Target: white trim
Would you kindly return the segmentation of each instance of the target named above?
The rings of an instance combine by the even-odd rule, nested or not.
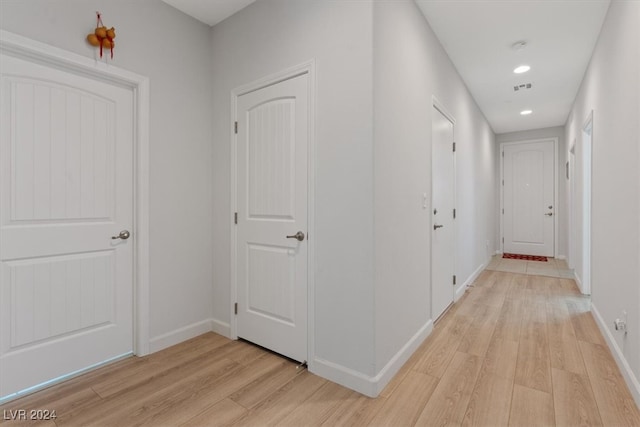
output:
[[[579,275],[578,276],[578,272],[574,270],[573,272],[574,280],[576,283],[579,289],[582,291],[582,281]]]
[[[500,234],[499,243],[502,254],[504,251],[504,215],[501,213],[504,208],[504,185],[501,184],[504,179],[504,155],[504,146],[553,141],[554,145],[554,171],[553,175],[554,183],[554,233],[554,240],[553,257],[555,257],[559,248],[559,212],[561,212],[559,205],[559,188],[558,169],[559,165],[558,158],[558,151],[559,141],[558,137],[548,137],[546,138],[541,138],[526,140],[509,141],[500,143],[500,148],[498,154],[500,158],[500,178],[498,184],[500,188],[500,208],[498,212],[500,219]]]
[[[150,349],[149,334],[149,81],[147,77],[46,44],[0,29],[0,51],[5,54],[60,69],[97,80],[130,88],[133,92],[134,110],[134,157],[134,225],[133,229],[134,237],[133,265],[134,271],[134,332],[133,353],[139,356],[147,355]]]
[[[454,302],[457,302],[464,294],[467,289],[477,278],[485,269],[488,265],[490,261],[489,260],[478,267],[464,283],[456,292]]]
[[[640,383],[634,373],[611,331],[607,326],[597,307],[592,302],[591,306],[591,310],[598,325],[604,337],[625,380],[625,381],[631,392],[635,401],[636,405],[640,406]]]
[[[211,331],[218,334],[228,338],[230,338],[231,334],[230,328],[230,324],[226,322],[221,321],[217,319],[211,319],[212,322],[212,326]]]
[[[568,195],[567,199],[568,211],[567,251],[567,263],[569,268],[575,268],[576,257],[576,248],[575,233],[576,223],[575,218],[576,210],[575,206],[576,192],[576,184],[575,186],[576,176],[575,172],[576,168],[576,157],[575,153],[576,145],[576,139],[575,136],[567,152],[567,156],[569,167],[569,181],[567,191]]]
[[[324,378],[373,398],[377,397],[417,349],[431,333],[433,329],[433,323],[430,319],[390,360],[381,370],[376,376],[369,376],[357,371],[329,361],[319,358],[314,359],[313,369],[309,366],[309,371]]]
[[[149,346],[152,354],[159,351],[198,336],[208,332],[212,332],[214,328],[214,319],[206,319],[177,329],[158,336],[151,339]]]
[[[456,144],[456,151],[452,151],[453,159],[453,208],[457,210],[457,154],[456,131],[456,119],[439,100],[435,95],[432,95],[432,107],[439,111],[452,125],[453,139],[453,143]],[[430,251],[429,267],[430,271],[430,297],[431,301],[430,314],[433,321],[433,245],[432,230],[434,225],[433,220],[433,215],[430,215],[429,239]],[[453,221],[454,230],[453,233],[453,274],[456,275],[457,255],[457,214]],[[431,162],[430,166],[431,176],[431,207],[433,207],[434,183],[433,153],[434,149],[433,138],[433,130],[432,128],[431,141]],[[455,285],[452,289],[452,300],[450,305],[456,301],[456,292],[463,287],[459,285]],[[438,315],[440,316],[446,312],[448,308]],[[431,113],[433,116],[433,109]]]
[[[237,340],[237,320],[233,312],[234,305],[237,300],[237,274],[236,270],[237,260],[237,228],[233,225],[234,215],[237,210],[237,167],[236,136],[233,123],[237,121],[237,107],[238,99],[241,95],[261,89],[307,73],[309,79],[308,90],[308,161],[307,184],[307,291],[307,362],[309,370],[313,369],[313,362],[315,358],[315,238],[315,155],[316,151],[315,138],[315,122],[316,82],[315,59],[305,62],[233,89],[230,95],[231,121],[229,125],[230,135],[231,169],[230,184],[231,203],[230,220],[232,225],[231,229],[230,258],[231,265],[229,337]]]
[[[582,155],[581,159],[583,176],[582,177],[582,187],[583,189],[581,213],[582,211],[582,223],[583,229],[581,230],[582,240],[581,256],[582,260],[582,280],[583,286],[580,288],[583,294],[592,294],[592,255],[591,249],[592,227],[592,192],[593,148],[593,118],[594,114],[592,109],[581,129]],[[589,145],[585,144],[585,135],[588,135]]]
[[[560,260],[566,260],[567,258],[567,256],[563,255],[558,255],[554,258]]]
[[[432,320],[428,320],[414,335],[387,363],[373,379],[375,387],[376,396],[380,394],[384,388],[392,379],[431,333],[434,325]]]

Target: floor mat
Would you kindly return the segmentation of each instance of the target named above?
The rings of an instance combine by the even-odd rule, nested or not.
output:
[[[506,259],[513,259],[531,261],[536,261],[547,262],[548,260],[546,256],[524,255],[520,254],[516,254],[504,253],[502,257]]]

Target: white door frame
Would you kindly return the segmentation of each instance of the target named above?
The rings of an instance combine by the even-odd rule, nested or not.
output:
[[[553,186],[554,190],[554,248],[553,253],[556,258],[558,254],[558,233],[559,214],[561,210],[558,203],[558,166],[558,137],[550,137],[537,139],[503,142],[500,145],[500,180],[498,184],[500,187],[500,210],[498,213],[500,217],[500,232],[501,236],[500,241],[501,252],[504,253],[504,184],[504,150],[505,146],[552,141],[554,142],[554,182]]]
[[[452,123],[453,133],[453,141],[455,145],[456,131],[456,119],[446,108],[442,102],[436,97],[432,95],[432,107],[439,111],[444,117]],[[430,277],[430,296],[431,300],[430,315],[433,315],[433,239],[430,238],[430,257],[429,261]],[[453,193],[454,209],[456,209],[457,203],[457,172],[456,153],[454,150],[453,155]],[[453,262],[453,269],[454,275],[456,274],[457,258],[457,222],[454,217],[453,224],[453,251],[454,255]],[[434,192],[433,157],[433,141],[432,139],[431,154],[431,162],[430,166],[431,174],[431,189],[430,208],[432,209],[434,204],[433,197]],[[459,283],[452,287],[452,304],[456,299],[457,291],[460,285]],[[430,231],[429,236],[432,236],[431,230],[433,230],[434,222],[433,216],[430,211]],[[441,317],[447,310],[440,314]],[[431,319],[434,321],[438,319]]]
[[[582,201],[582,225],[583,229],[579,231],[582,235],[582,246],[581,250],[582,256],[582,265],[581,290],[584,295],[591,295],[591,239],[592,179],[593,116],[593,111],[591,111],[584,123],[581,129],[582,145],[582,157],[580,160],[582,164],[582,186],[583,190]]]
[[[575,239],[575,233],[576,222],[574,217],[576,212],[575,203],[576,194],[575,193],[575,182],[576,158],[575,153],[576,143],[576,139],[574,138],[567,152],[568,172],[567,176],[568,184],[568,222],[567,243],[568,255],[567,261],[569,269],[575,269],[576,256]]]
[[[118,84],[131,89],[133,93],[134,129],[133,141],[134,147],[134,166],[133,257],[133,305],[134,309],[133,318],[133,351],[135,355],[142,356],[149,353],[149,198],[149,78],[52,46],[0,29],[0,53],[8,55],[34,63],[41,64],[110,84]]]
[[[308,353],[307,364],[312,371],[315,357],[315,304],[315,202],[315,95],[316,89],[315,60],[310,60],[306,62],[281,71],[236,88],[231,91],[231,120],[229,124],[231,161],[230,182],[231,206],[229,216],[231,227],[230,253],[231,267],[230,300],[230,339],[237,339],[237,319],[234,313],[234,306],[237,301],[237,229],[234,224],[235,214],[237,210],[237,136],[235,132],[235,123],[237,119],[237,112],[238,98],[243,95],[281,82],[305,74],[309,75],[308,114],[308,136],[307,217],[307,290],[307,349]]]

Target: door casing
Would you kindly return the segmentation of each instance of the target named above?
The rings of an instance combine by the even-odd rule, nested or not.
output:
[[[149,201],[149,78],[144,76],[55,47],[0,29],[0,52],[28,61],[58,68],[73,73],[111,84],[119,84],[131,89],[133,93],[134,129],[133,142],[134,146],[133,231],[134,235],[133,242],[133,304],[134,310],[133,317],[134,355],[141,356],[149,354]],[[79,375],[82,371],[73,374]]]
[[[231,282],[230,295],[230,339],[238,339],[237,330],[237,321],[234,312],[234,306],[237,301],[237,229],[234,223],[234,217],[237,210],[237,163],[238,159],[236,150],[237,142],[237,136],[235,132],[235,123],[237,119],[237,112],[238,98],[243,95],[304,74],[308,75],[309,79],[308,114],[308,164],[307,187],[307,288],[307,365],[312,370],[315,357],[315,313],[314,309],[315,283],[315,173],[315,95],[316,91],[315,60],[310,60],[303,63],[238,87],[231,91],[230,114],[231,120],[229,124],[231,161],[230,180],[231,208],[229,214],[229,218],[231,226],[230,253]]]
[[[505,142],[501,143],[499,152],[500,160],[500,180],[498,184],[500,187],[500,209],[499,213],[500,219],[500,253],[504,253],[504,214],[502,213],[504,208],[504,185],[502,184],[504,181],[504,158],[502,155],[505,146],[541,142],[554,141],[554,182],[553,186],[554,190],[554,214],[553,218],[554,222],[554,257],[557,257],[558,253],[558,238],[559,234],[558,229],[558,219],[560,210],[558,200],[558,137],[551,137],[549,138],[544,138],[528,140]]]

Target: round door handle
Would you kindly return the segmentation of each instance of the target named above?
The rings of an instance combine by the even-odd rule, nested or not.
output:
[[[444,227],[444,225],[439,225],[435,224],[433,227],[434,230],[436,230],[440,228]]]
[[[112,236],[112,239],[118,239],[127,240],[130,236],[130,232],[127,230],[123,230],[116,236]]]
[[[286,236],[287,239],[291,238],[299,240],[297,241],[302,241],[305,239],[305,235],[303,232],[299,231],[294,235],[290,235]]]

